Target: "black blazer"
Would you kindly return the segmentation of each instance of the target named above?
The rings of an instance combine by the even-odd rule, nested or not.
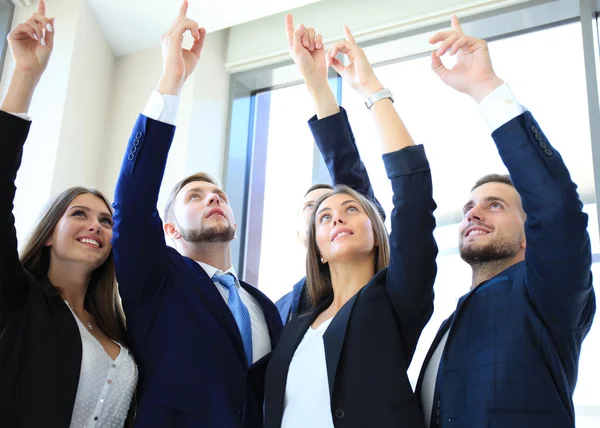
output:
[[[394,209],[391,216],[392,230],[390,237],[391,256],[390,265],[376,274],[371,281],[339,310],[324,335],[325,352],[333,418],[335,427],[382,427],[424,427],[424,422],[406,372],[414,353],[418,339],[433,310],[433,285],[435,277],[437,248],[433,235],[435,224],[430,171],[423,147],[413,146],[383,156],[388,176],[392,180]],[[286,328],[278,346],[273,353],[266,375],[265,412],[265,428],[281,427],[288,370],[295,350],[313,321],[333,301],[331,296],[309,314],[293,318]]]
[[[19,261],[16,233],[12,211],[15,192],[14,180],[21,161],[23,146],[28,134],[31,122],[0,111],[0,127],[2,134],[0,165],[0,426],[8,428],[69,428],[79,381],[82,352],[80,332],[72,314],[57,291],[46,278],[35,278],[23,268]]]

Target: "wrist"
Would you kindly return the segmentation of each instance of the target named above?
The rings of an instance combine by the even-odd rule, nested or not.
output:
[[[378,79],[375,79],[362,86],[358,89],[361,94],[365,99],[365,100],[380,90],[384,88],[384,86],[380,83]]]
[[[156,89],[158,92],[164,95],[179,95],[183,85],[183,78],[174,76],[164,73],[161,77],[157,86]]]
[[[497,76],[494,76],[490,78],[475,85],[468,91],[468,95],[475,101],[479,103],[491,93],[505,82]]]
[[[312,97],[317,97],[321,95],[321,94],[326,93],[331,91],[327,77],[328,76],[322,76],[315,78],[305,78],[305,82],[308,90]]]

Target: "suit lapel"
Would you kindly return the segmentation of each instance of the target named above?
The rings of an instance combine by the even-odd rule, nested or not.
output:
[[[342,307],[334,317],[331,323],[323,336],[330,393],[330,397],[333,397],[333,391],[335,384],[335,380],[340,357],[346,335],[347,328],[352,310],[357,298],[360,294],[360,290]],[[332,297],[321,304],[315,312],[321,313],[324,310],[332,303]]]
[[[295,352],[308,329],[320,313],[320,307],[306,315],[295,317],[287,324],[285,331],[277,347],[272,354],[269,364],[268,371],[268,378],[267,387],[265,391],[265,402],[269,406],[266,410],[267,419],[264,426],[280,426],[283,417],[285,392],[290,364]]]
[[[233,342],[242,361],[246,361],[242,340],[237,324],[227,304],[217,289],[212,280],[206,273],[203,268],[194,261],[188,258],[184,259],[194,272],[199,283],[192,285],[194,290],[205,304],[208,310],[221,325],[228,334]]]
[[[450,317],[445,320],[440,327],[432,344],[430,347],[422,366],[415,391],[415,394],[417,398],[420,404],[420,395],[425,372],[428,365],[435,351],[439,345],[444,335],[449,329],[455,314],[454,312]]]

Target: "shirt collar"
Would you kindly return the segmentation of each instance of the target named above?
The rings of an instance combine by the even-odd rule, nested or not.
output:
[[[233,266],[232,266],[224,272],[219,269],[208,264],[197,261],[196,261],[203,269],[211,280],[214,275],[222,275],[227,274],[229,273],[233,275],[236,280],[236,286],[240,286],[237,275]]]

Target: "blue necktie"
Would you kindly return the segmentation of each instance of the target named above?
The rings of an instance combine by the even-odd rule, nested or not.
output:
[[[229,293],[228,300],[228,305],[238,327],[241,337],[248,365],[251,365],[253,360],[252,345],[252,329],[250,315],[248,309],[241,299],[236,284],[235,277],[231,274],[226,274],[220,276],[215,274],[212,279],[228,289]]]

